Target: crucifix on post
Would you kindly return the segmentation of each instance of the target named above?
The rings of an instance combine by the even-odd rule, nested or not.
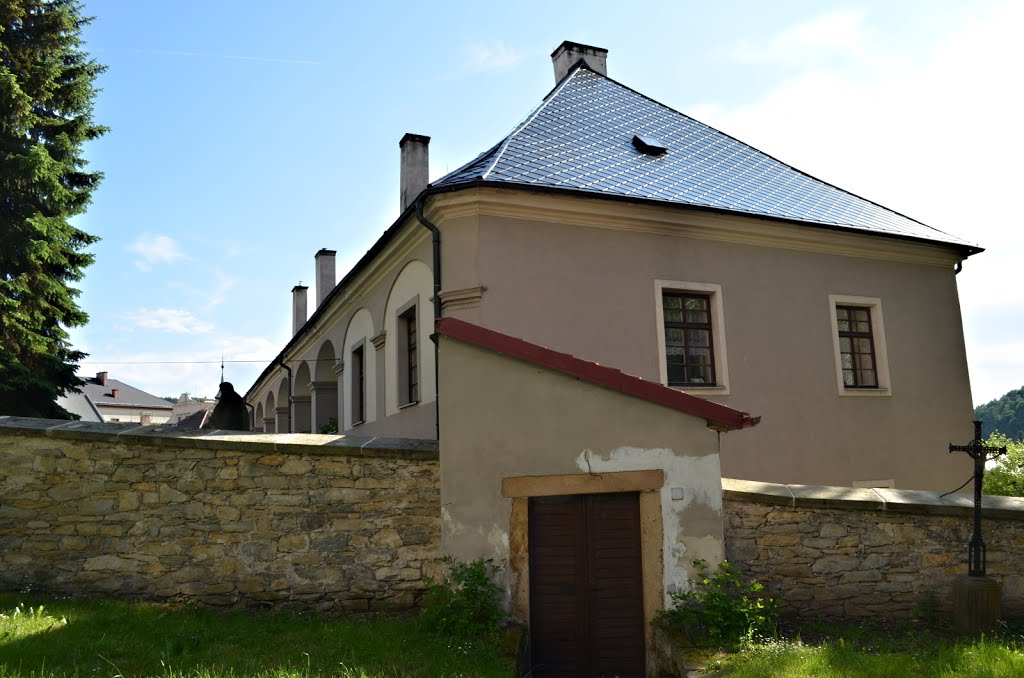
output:
[[[969,545],[969,555],[968,560],[969,570],[968,575],[974,577],[986,577],[986,549],[981,529],[981,504],[984,469],[986,461],[1007,453],[1007,447],[985,446],[982,436],[982,423],[974,420],[975,438],[966,445],[949,444],[949,453],[960,451],[967,453],[974,461],[974,517],[973,531]]]

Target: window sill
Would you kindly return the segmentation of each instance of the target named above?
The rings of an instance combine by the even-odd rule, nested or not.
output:
[[[891,396],[891,389],[887,387],[871,388],[849,388],[841,386],[838,391],[838,396],[855,396],[878,397],[886,397]]]
[[[727,385],[707,386],[688,385],[684,386],[669,386],[669,388],[691,395],[698,396],[709,396],[730,395],[730,390]]]
[[[398,409],[399,411],[415,406],[419,404],[419,401],[412,401],[399,406]]]

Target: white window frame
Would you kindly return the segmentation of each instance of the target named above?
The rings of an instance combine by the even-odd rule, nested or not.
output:
[[[830,294],[828,298],[834,356],[835,374],[838,396],[865,396],[870,397],[891,396],[892,392],[884,328],[881,299],[876,297]],[[837,305],[864,307],[869,309],[870,313],[875,356],[877,387],[865,387],[849,388],[844,385],[842,370],[838,323],[836,309]]]
[[[691,292],[707,294],[710,300],[712,339],[716,385],[712,386],[672,386],[671,388],[694,395],[705,396],[730,395],[730,390],[726,346],[722,286],[714,283],[660,280],[655,280],[655,302],[660,384],[668,385],[665,329],[663,305],[663,294],[676,292],[681,293]]]

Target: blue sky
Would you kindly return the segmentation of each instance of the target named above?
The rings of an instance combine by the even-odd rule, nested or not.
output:
[[[1023,179],[1020,87],[1022,3],[999,1],[628,3],[349,3],[315,0],[292,4],[259,0],[156,1],[87,0],[85,10],[96,18],[85,31],[86,48],[109,69],[102,77],[94,114],[111,132],[87,148],[92,167],[107,175],[80,226],[103,238],[80,286],[90,324],[71,333],[76,347],[89,352],[81,373],[101,371],[156,395],[215,394],[221,354],[228,361],[225,375],[243,393],[290,336],[292,286],[312,284],[315,251],[324,247],[338,250],[339,278],[398,216],[398,140],[407,131],[431,136],[432,179],[456,168],[503,137],[554,85],[549,53],[565,38],[609,49],[609,76],[818,177],[988,249],[967,261],[958,278],[974,401],[982,403],[1024,384],[1024,291],[1016,267],[1024,258],[1022,216],[1012,209]]]

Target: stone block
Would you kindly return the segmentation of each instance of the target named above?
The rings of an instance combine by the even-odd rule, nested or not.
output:
[[[118,504],[116,499],[84,499],[78,502],[78,513],[84,516],[105,515],[114,512],[117,508]]]
[[[283,552],[303,551],[308,548],[309,542],[307,535],[300,533],[282,536],[278,541],[278,551]]]
[[[280,467],[279,472],[284,475],[301,475],[309,473],[312,468],[312,464],[305,460],[292,458],[284,462]]]
[[[376,546],[383,548],[396,548],[402,545],[403,541],[398,531],[393,528],[386,528],[379,531],[371,537],[370,542]]]
[[[861,563],[859,558],[848,556],[824,556],[813,563],[811,570],[817,574],[829,574],[849,571],[854,569]]]

